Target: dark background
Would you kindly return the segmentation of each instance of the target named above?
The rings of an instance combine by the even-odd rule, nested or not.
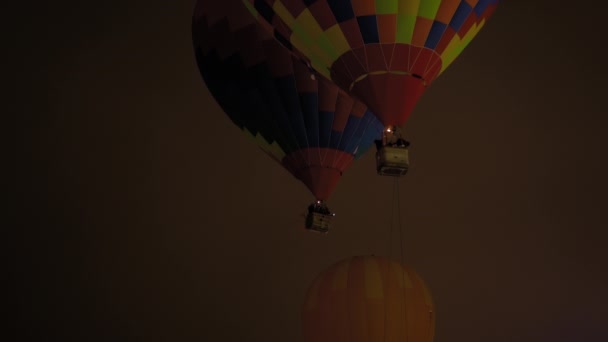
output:
[[[6,110],[9,154],[16,162],[7,163],[5,182],[11,196],[7,228],[9,305],[11,340],[116,341],[301,341],[299,311],[306,289],[316,274],[339,259],[358,254],[398,255],[397,244],[388,250],[392,179],[375,175],[373,150],[347,170],[328,204],[338,213],[333,230],[325,237],[303,231],[301,214],[312,198],[304,187],[254,145],[223,114],[198,75],[190,40],[190,19],[195,1],[126,0],[122,1],[33,1],[3,6]],[[400,183],[405,261],[417,269],[432,290],[437,310],[436,341],[607,341],[608,312],[606,238],[607,183],[605,21],[601,0],[559,4],[553,0],[504,1],[483,31],[424,95],[405,129],[411,143],[412,170]]]

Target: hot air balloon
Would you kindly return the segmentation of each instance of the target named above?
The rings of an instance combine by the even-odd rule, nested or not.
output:
[[[309,207],[306,223],[307,228],[323,232],[327,231],[333,213],[329,211],[325,202],[332,192],[339,178],[354,160],[362,155],[382,134],[383,125],[363,103],[354,99],[326,78],[312,73],[309,67],[294,57],[269,34],[254,18],[240,0],[222,0],[218,1],[197,1],[193,17],[192,31],[195,54],[201,75],[213,96],[234,124],[254,140],[261,149],[307,186],[316,199]]]
[[[402,175],[407,171],[407,148],[400,150],[394,148],[401,136],[399,129],[406,121],[423,92],[455,59],[485,24],[498,5],[499,0],[290,0],[241,0],[248,5],[250,10],[278,39],[285,46],[319,73],[327,77],[365,103],[378,117],[386,127],[384,146],[392,147],[387,155],[377,155],[379,171],[383,160],[394,160],[401,168],[387,170],[387,174]]]
[[[351,342],[380,341],[395,342],[399,341],[420,342],[429,342],[433,340],[435,323],[434,308],[431,296],[423,280],[410,268],[388,258],[373,256],[355,256],[338,262],[323,271],[312,283],[307,292],[302,311],[302,328],[305,342]]]

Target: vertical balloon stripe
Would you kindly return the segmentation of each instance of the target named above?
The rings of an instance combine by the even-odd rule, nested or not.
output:
[[[424,46],[434,21],[431,19],[419,16],[417,17],[411,44],[415,46]]]
[[[318,39],[322,35],[323,31],[314,17],[313,16],[309,9],[305,9],[300,15],[296,17],[296,21],[294,24],[301,28],[300,33],[308,35],[310,39],[314,41]]]
[[[319,136],[320,146],[331,146],[330,141],[332,133],[332,123],[334,119],[334,113],[326,111],[319,111]],[[337,148],[337,143],[336,146]]]
[[[354,14],[355,17],[370,15],[372,15],[376,14],[376,7],[374,1],[366,0],[351,0],[352,7]]]
[[[347,123],[342,133],[342,135],[338,149],[352,153],[352,151],[348,151],[348,147],[350,146],[351,139],[353,139],[358,128],[361,122],[361,118],[353,116],[349,116]]]
[[[320,54],[325,57],[324,60],[325,65],[329,64],[336,60],[340,56],[333,45],[332,41],[330,41],[327,35],[323,34],[317,38],[316,44],[320,47]]]
[[[334,16],[339,23],[350,19],[355,17],[355,15],[350,1],[338,0],[326,0]]]
[[[398,13],[398,7],[399,9],[398,1],[392,0],[376,0],[375,3],[375,10],[376,14],[394,14]]]
[[[352,19],[339,23],[340,29],[343,33],[348,43],[351,50],[359,48],[365,45],[362,38],[356,18],[352,18]]]
[[[462,1],[460,0],[443,0],[439,8],[435,17],[435,20],[448,25],[450,21]]]
[[[432,25],[427,39],[424,45],[426,47],[430,49],[435,49],[444,33],[447,27],[447,25],[443,23],[438,21],[434,21]]]
[[[449,24],[451,28],[455,31],[459,31],[461,26],[462,26],[473,9],[471,5],[465,1],[462,1],[459,5],[451,20]]]
[[[327,30],[338,23],[336,19],[331,10],[331,9],[326,1],[315,1],[309,5],[309,9],[323,31]]]
[[[421,17],[428,19],[434,20],[442,0],[422,0],[424,1],[420,1],[420,3],[418,11],[418,16]]]
[[[396,14],[386,14],[384,15],[379,15],[375,18],[377,18],[377,23],[379,35],[379,39],[381,43],[393,45],[395,41],[396,37],[397,27],[396,29],[397,23],[397,18]],[[386,59],[387,57],[390,61],[390,56],[385,56]]]
[[[456,11],[461,0],[443,0],[439,8],[434,22],[426,42],[425,43],[425,47],[432,49],[436,49],[442,38],[452,17]]]
[[[347,40],[339,24],[335,24],[326,31],[325,30],[325,34],[331,45],[334,49],[336,57],[336,60],[340,56],[347,52],[350,48],[349,42]]]
[[[332,129],[330,137],[330,143],[328,147],[332,149],[339,149],[340,143],[342,139],[342,135],[343,131],[340,130],[340,131],[333,129]]]
[[[343,131],[345,127],[352,110],[354,101],[352,99],[342,92],[339,92],[335,110],[335,118],[333,124],[332,129],[339,132]]]
[[[293,28],[295,22],[295,18],[286,7],[285,7],[281,1],[276,1],[272,6],[271,10],[278,15],[281,19],[288,27]],[[269,20],[267,21],[271,22],[273,21]]]
[[[414,17],[418,16],[421,0],[399,0],[398,3],[398,13],[404,15],[414,16]]]
[[[292,44],[300,49],[305,49],[303,50],[309,53],[313,52],[313,48],[311,45],[315,40],[306,32],[306,28],[300,23],[294,22],[293,26],[291,26],[293,32],[290,40]]]
[[[397,16],[397,22],[396,43],[409,44],[411,43],[414,32],[416,21],[416,15],[413,15],[400,12]]]
[[[379,299],[384,297],[384,294],[382,290],[382,277],[380,273],[380,269],[377,260],[369,258],[364,260],[363,265],[363,269],[365,273],[365,295],[366,299]]]
[[[316,92],[314,93],[300,93],[300,100],[302,107],[305,127],[306,127],[308,145],[311,147],[319,147],[320,145],[319,133],[320,131],[318,104],[318,97]]]
[[[357,17],[357,21],[360,29],[361,35],[365,44],[379,43],[378,27],[375,15],[370,15],[368,16],[361,16]]]
[[[369,123],[363,116],[359,121],[357,126],[351,139],[349,140],[344,148],[344,150],[356,157],[359,150],[359,144],[367,127]]]
[[[375,317],[381,317],[384,315],[385,301],[383,288],[384,282],[378,264],[375,260],[370,260],[366,262],[365,272],[366,282],[365,281],[366,299],[365,301],[367,309],[366,313],[368,328],[371,336],[380,336],[384,335],[384,320],[375,319]]]
[[[479,20],[479,19],[475,11],[474,10],[470,12],[465,21],[458,30],[457,35],[462,39],[468,32]]]
[[[356,154],[355,155],[355,159],[357,159],[364,155],[374,144],[374,141],[378,139],[381,136],[384,129],[384,125],[380,122],[376,120],[374,115],[372,112],[366,111],[364,118],[364,120],[367,120],[369,124],[362,137]]]
[[[312,65],[325,76],[330,75],[325,66],[331,64],[338,56],[333,46],[326,36],[323,35],[323,31],[309,10],[305,8],[295,19],[292,28],[293,32],[292,37],[292,44],[300,49],[305,49],[310,57]],[[275,7],[280,8],[279,2],[275,2]]]
[[[283,106],[284,106],[291,125],[292,130],[297,140],[299,148],[305,147],[309,147],[303,115],[298,95],[294,76],[293,75],[275,79],[277,89],[278,89]]]
[[[319,110],[325,112],[331,112],[333,113],[336,108],[337,103],[338,99],[339,89],[332,82],[328,80],[323,78],[319,78],[317,87],[319,96]]]
[[[487,8],[491,3],[496,2],[496,0],[479,0],[477,4],[475,5],[474,10],[476,12],[477,16],[482,16],[482,15]]]
[[[365,132],[369,125],[369,119],[364,116],[360,120],[357,126],[352,138],[348,139],[348,143],[345,148],[345,152],[346,151],[354,155],[357,154],[360,142],[363,137]]]
[[[454,39],[456,32],[452,27],[448,26],[439,42],[435,48],[435,52],[441,56],[450,42]],[[437,63],[441,65],[441,60]],[[442,66],[440,65],[436,66],[440,68]]]
[[[357,332],[351,336],[351,341],[364,342],[371,341],[372,339],[370,333],[368,317],[366,310],[366,301],[364,295],[365,274],[363,266],[364,262],[364,258],[357,258],[352,260],[351,261],[349,271],[349,287],[347,288],[348,294],[348,304],[349,309],[350,325],[358,327]]]

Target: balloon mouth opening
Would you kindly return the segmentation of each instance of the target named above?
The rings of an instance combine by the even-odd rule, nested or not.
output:
[[[361,75],[351,82],[348,87],[349,91],[352,91],[359,81],[360,82],[371,76],[389,74],[387,75],[409,76],[418,79],[422,81],[422,85],[425,87],[429,86],[432,80],[427,79],[421,75],[414,73],[399,71],[384,70],[380,71],[376,71],[367,73]]]
[[[392,126],[403,126],[414,109],[418,101],[427,88],[426,81],[422,78],[415,77],[411,74],[407,73],[382,72],[384,73],[371,73],[366,77],[355,83],[351,91],[352,94],[366,104],[370,111],[373,112],[385,127]]]
[[[314,196],[319,204],[323,204],[330,196],[337,184],[339,178],[342,176],[343,172],[339,169],[317,165],[311,165],[307,167],[299,169],[295,174],[296,178],[303,182]]]
[[[285,156],[282,161],[283,166],[306,186],[318,201],[326,201],[333,191],[340,177],[352,162],[355,157],[351,154],[343,151],[327,148],[305,148],[290,153]]]

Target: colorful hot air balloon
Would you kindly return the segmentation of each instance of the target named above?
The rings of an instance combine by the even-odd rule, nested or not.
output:
[[[241,0],[248,5],[250,10],[285,46],[311,65],[319,73],[331,79],[343,89],[349,91],[365,103],[378,116],[385,126],[402,126],[428,85],[449,66],[484,25],[497,6],[500,0]]]
[[[197,1],[193,20],[193,42],[197,61],[201,74],[211,93],[232,121],[245,133],[253,138],[262,149],[307,186],[317,200],[311,207],[311,213],[329,214],[323,203],[331,194],[339,178],[353,160],[362,155],[381,135],[383,125],[367,108],[362,102],[355,100],[324,77],[315,76],[305,64],[296,59],[267,32],[254,18],[240,0],[223,0],[219,1]]]
[[[337,263],[325,270],[314,280],[307,293],[302,311],[302,325],[305,342],[364,342],[368,341],[407,342],[433,342],[435,322],[433,302],[425,283],[413,270],[387,258],[370,256],[348,258]]]

